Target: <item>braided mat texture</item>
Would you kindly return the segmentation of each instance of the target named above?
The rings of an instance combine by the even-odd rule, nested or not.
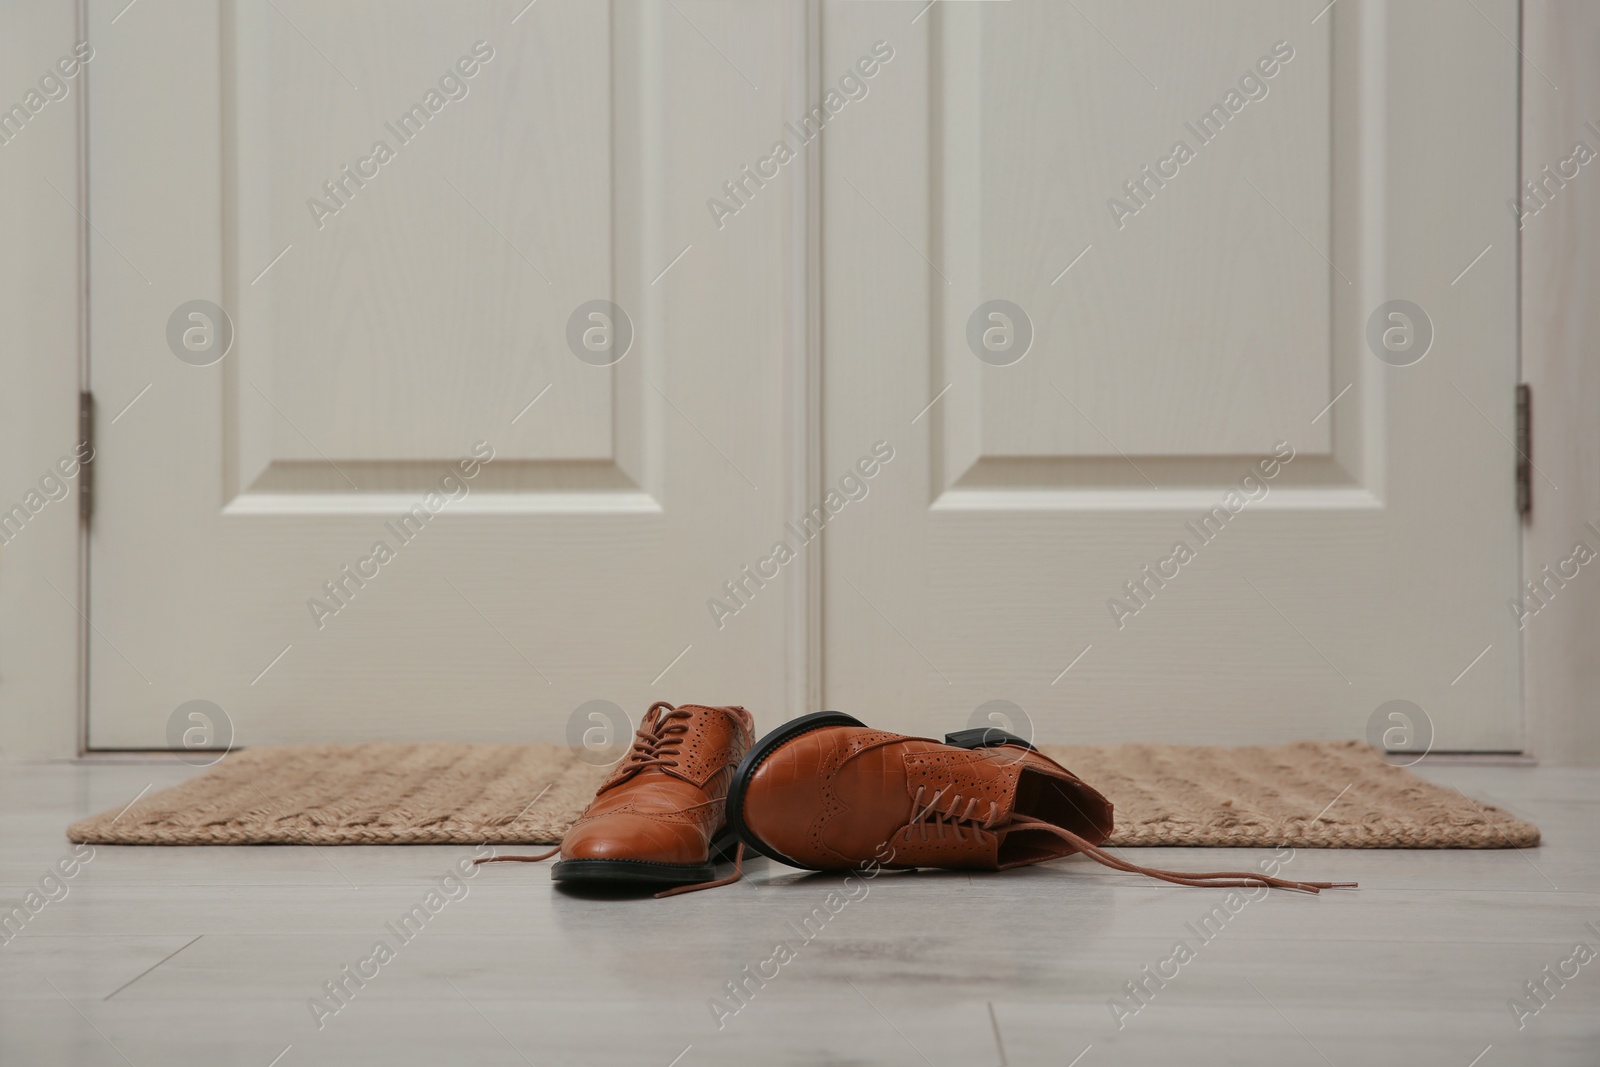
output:
[[[69,826],[69,840],[99,844],[556,844],[592,796],[607,768],[586,765],[566,746],[430,744],[301,745],[233,751],[205,775]],[[1387,848],[1495,848],[1536,846],[1540,832],[1530,824],[1385,763],[1376,750],[1357,740],[1238,748],[1158,745],[1040,746],[1111,799],[1117,811],[1113,845],[1152,846]]]
[[[1361,740],[1300,742],[1277,746],[1225,747],[1136,744],[1113,746],[1043,746],[1039,748],[1111,799],[1116,812],[1112,845],[1157,846],[1360,848],[1520,848],[1539,844],[1537,827],[1451,788],[1433,784],[1385,761],[1379,751]]]
[[[557,842],[594,794],[607,768],[588,765],[563,744],[369,744],[253,748],[231,752],[205,773],[179,785],[145,797],[121,812],[109,811],[72,824],[67,832],[70,841],[100,844],[451,844]]]

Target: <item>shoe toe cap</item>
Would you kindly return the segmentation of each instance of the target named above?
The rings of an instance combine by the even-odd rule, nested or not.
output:
[[[652,818],[632,813],[617,813],[581,822],[569,830],[562,843],[561,854],[563,860],[628,860],[674,864],[705,863],[709,857],[707,843],[701,831],[692,824]]]
[[[855,857],[837,854],[822,838],[831,804],[818,777],[795,772],[795,767],[779,758],[761,766],[748,782],[744,795],[741,816],[746,828],[765,848],[803,866],[826,869],[849,866]]]

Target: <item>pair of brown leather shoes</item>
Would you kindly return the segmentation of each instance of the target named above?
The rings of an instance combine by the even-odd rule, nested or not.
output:
[[[753,745],[753,719],[744,708],[658,703],[647,712],[628,756],[613,771],[558,849],[537,857],[497,857],[535,860],[562,853],[551,874],[556,881],[667,886],[660,897],[737,881],[745,847],[791,866],[815,870],[939,868],[1001,870],[1081,853],[1112,868],[1189,886],[1264,886],[1310,891],[1354,883],[1297,882],[1249,872],[1175,872],[1142,867],[1100,849],[1113,829],[1113,806],[1104,796],[1020,738],[996,730],[971,730],[946,736],[945,743],[876,730],[841,712],[823,712],[796,718]],[[734,874],[714,881],[715,862],[738,842]]]

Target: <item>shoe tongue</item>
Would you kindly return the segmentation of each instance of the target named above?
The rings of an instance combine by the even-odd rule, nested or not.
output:
[[[1062,827],[1096,844],[1108,838],[1113,828],[1113,808],[1111,802],[1097,791],[1064,771],[1059,774],[1029,761],[1024,763],[1018,778],[1012,810],[1013,817],[1043,821]]]

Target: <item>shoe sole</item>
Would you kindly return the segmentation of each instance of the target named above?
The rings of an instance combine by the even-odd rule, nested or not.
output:
[[[725,828],[711,842],[708,862],[701,864],[670,864],[651,861],[620,859],[579,859],[559,861],[551,867],[551,880],[575,884],[633,886],[639,887],[684,885],[710,881],[716,879],[716,862],[731,858],[738,842],[738,835],[730,828]]]
[[[743,821],[743,807],[747,787],[757,769],[783,745],[803,735],[825,727],[842,726],[865,728],[866,724],[847,714],[835,711],[823,711],[802,716],[790,721],[762,738],[746,755],[737,768],[727,798],[727,818],[729,827],[747,847],[771,859],[799,869],[816,870],[823,869],[790,858],[760,839]]]

